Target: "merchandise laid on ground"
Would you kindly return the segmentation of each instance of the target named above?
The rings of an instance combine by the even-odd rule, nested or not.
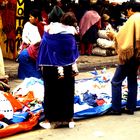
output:
[[[43,81],[40,79],[35,78],[31,77],[32,78],[27,78],[21,82],[18,86],[13,89],[9,93],[7,92],[0,91],[0,138],[6,137],[9,136],[16,134],[20,132],[30,131],[34,129],[35,126],[38,126],[39,122],[41,122],[44,116],[43,113],[43,106],[42,106],[44,94]],[[100,71],[100,73],[96,71],[97,70],[87,72],[92,76],[90,78],[86,78],[76,79],[75,84],[74,108],[74,119],[77,120],[94,117],[96,116],[106,115],[106,112],[110,109],[111,105],[111,82],[110,82],[113,75],[113,73],[109,72],[108,72],[104,69]],[[127,84],[126,79],[123,83],[122,90],[123,94],[122,99],[122,108],[125,107],[127,94]],[[138,87],[137,109],[138,108],[140,107],[140,92]],[[138,85],[140,85],[140,80],[138,76]]]

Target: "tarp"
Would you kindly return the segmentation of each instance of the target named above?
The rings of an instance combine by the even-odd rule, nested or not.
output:
[[[6,103],[5,108],[1,108],[0,111],[0,125],[4,127],[0,130],[0,137],[4,137],[15,134],[19,132],[22,132],[32,130],[38,123],[40,120],[41,122],[44,117],[43,110],[43,106],[42,106],[44,94],[43,81],[40,79],[35,78],[31,77],[32,78],[27,78],[20,84],[10,93],[0,92],[1,97],[0,106],[2,106]],[[105,115],[108,110],[111,106],[111,83],[112,75],[111,73],[107,73],[106,74],[104,70],[101,70],[105,73],[99,74],[95,71],[89,72],[92,73],[93,77],[91,78],[80,79],[75,81],[75,86],[74,107],[74,119],[76,120],[94,117],[97,116]],[[123,83],[122,90],[123,94],[122,95],[122,108],[126,105],[127,89],[127,83],[126,78]],[[138,87],[137,108],[139,108],[140,106],[140,80],[138,76]],[[25,129],[28,127],[23,128],[22,125],[29,126],[30,129]],[[3,115],[4,109],[9,111],[4,113]],[[35,121],[31,122],[31,120],[35,117],[35,118]],[[39,114],[36,118],[34,114]],[[13,128],[17,129],[14,132]],[[7,98],[7,100],[4,99]],[[10,94],[9,96],[7,95]],[[13,131],[10,130],[12,129]],[[7,133],[2,133],[5,132]]]

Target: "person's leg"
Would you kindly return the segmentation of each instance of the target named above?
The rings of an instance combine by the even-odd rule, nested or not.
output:
[[[62,116],[64,117],[62,117],[64,121],[65,123],[65,121],[68,122],[69,128],[73,128],[75,125],[75,123],[73,119],[74,111],[74,95],[75,83],[74,85],[75,81],[75,78],[71,75],[72,67],[73,66],[66,66],[64,69],[65,76],[64,81],[63,90],[64,88],[63,97],[64,97],[62,101],[60,101],[65,103],[63,103],[62,112]]]
[[[72,76],[76,76],[80,73],[79,72],[76,62],[73,64],[72,65]]]
[[[80,53],[81,55],[85,55],[86,48],[84,43],[80,42]]]
[[[87,55],[92,55],[92,51],[93,45],[92,43],[88,43]]]
[[[126,77],[127,76],[126,67],[125,65],[118,65],[118,67],[117,67],[113,78],[112,79],[111,83],[112,85],[112,108],[114,111],[121,112],[121,103],[122,89],[122,83],[123,81]]]
[[[4,62],[2,53],[1,46],[0,47],[0,76],[5,76],[5,73]]]
[[[65,80],[61,79],[58,79],[58,72],[57,67],[53,66],[44,66],[43,69],[42,73],[43,77],[44,85],[44,100],[43,104],[44,112],[45,118],[44,116],[44,121],[40,123],[40,126],[46,129],[53,128],[54,126],[53,127],[53,122],[56,122],[59,117],[59,111],[61,108],[62,102],[60,101],[62,97],[62,96],[60,93],[64,90],[60,90],[63,88],[61,87],[60,87],[63,82],[61,82]]]
[[[137,86],[138,88],[137,81],[137,77],[138,63],[137,63],[132,60],[130,63],[130,67],[128,73],[128,95],[126,108],[129,110],[130,114],[133,114],[136,107],[137,97]]]

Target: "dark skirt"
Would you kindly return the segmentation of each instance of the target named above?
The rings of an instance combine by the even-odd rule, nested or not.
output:
[[[43,69],[43,76],[45,89],[44,100],[44,107],[45,119],[49,120],[50,122],[53,121],[69,121],[73,118],[74,108],[74,90],[75,80],[73,76],[72,78],[72,68],[73,67],[69,66],[64,67],[64,79],[58,79],[58,75],[57,68],[52,66],[44,66]]]
[[[88,43],[94,43],[92,44],[96,43],[97,40],[99,36],[98,35],[98,29],[96,25],[94,25],[90,27],[83,36],[82,38],[82,42],[87,44]]]

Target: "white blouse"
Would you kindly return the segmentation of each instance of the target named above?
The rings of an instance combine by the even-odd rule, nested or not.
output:
[[[55,23],[51,22],[50,24],[44,27],[44,30],[50,34],[59,34],[57,33],[66,34],[70,34],[74,35],[77,34],[77,30],[76,29],[74,26],[65,25],[61,23],[57,22],[53,22]]]
[[[41,37],[39,31],[38,32],[38,27],[34,25],[29,22],[27,22],[24,26],[22,36],[23,43],[24,42],[28,44],[34,44],[41,41]]]

